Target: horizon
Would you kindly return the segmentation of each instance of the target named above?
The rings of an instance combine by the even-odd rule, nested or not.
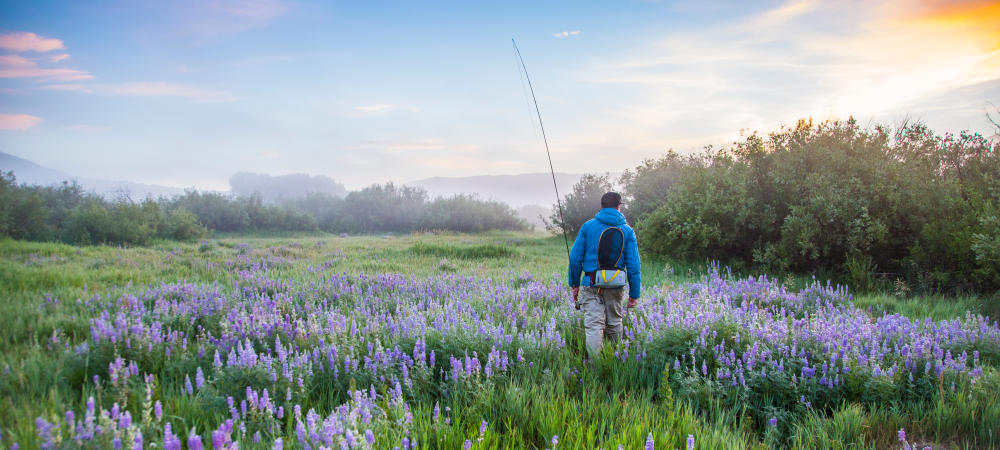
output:
[[[829,4],[812,0],[704,5],[693,2],[560,3],[501,5],[374,3],[350,4],[275,0],[215,0],[168,3],[113,1],[97,5],[68,2],[4,3],[0,32],[0,151],[76,176],[203,190],[229,190],[228,178],[236,172],[325,175],[353,190],[375,183],[403,183],[430,178],[548,173],[537,122],[509,41],[516,37],[537,94],[557,173],[621,172],[670,149],[687,154],[736,141],[744,130],[767,133],[809,117],[818,120],[856,118],[861,124],[898,124],[905,120],[920,120],[937,133],[993,132],[985,113],[1000,96],[1000,1],[936,2],[892,1]]]

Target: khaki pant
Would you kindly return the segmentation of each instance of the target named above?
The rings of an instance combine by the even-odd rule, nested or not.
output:
[[[587,349],[593,361],[601,351],[604,340],[617,341],[621,338],[623,330],[622,319],[625,311],[622,303],[624,294],[624,288],[603,288],[581,287],[579,296],[582,309],[584,313],[584,323]]]

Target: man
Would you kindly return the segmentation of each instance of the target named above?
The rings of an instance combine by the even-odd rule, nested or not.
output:
[[[592,360],[598,355],[605,339],[616,341],[621,337],[623,329],[622,324],[624,287],[594,287],[593,284],[604,284],[597,278],[600,271],[598,260],[598,245],[605,231],[614,228],[621,229],[620,233],[614,230],[612,234],[622,235],[619,253],[614,255],[611,260],[616,262],[615,266],[626,270],[629,290],[628,308],[634,307],[640,295],[640,261],[635,234],[620,211],[621,197],[618,193],[608,192],[601,197],[601,210],[581,227],[570,254],[569,269],[569,281],[574,301],[583,309],[587,348]],[[581,273],[583,290],[581,294]]]

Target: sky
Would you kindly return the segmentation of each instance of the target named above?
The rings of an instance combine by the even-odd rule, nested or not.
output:
[[[548,164],[526,85],[514,57],[511,38],[517,39],[535,89],[557,172],[619,172],[672,149],[684,153],[727,144],[754,130],[766,133],[810,117],[816,120],[855,118],[867,126],[918,120],[940,133],[969,130],[991,136],[995,131],[985,115],[1000,103],[1000,1],[836,1],[802,0],[757,2],[647,1],[542,1],[480,2],[252,0],[5,1],[0,1],[0,150],[77,176],[204,189],[228,190],[228,177],[237,172],[326,174],[354,190],[375,182],[403,182],[435,176],[497,175],[548,171]]]

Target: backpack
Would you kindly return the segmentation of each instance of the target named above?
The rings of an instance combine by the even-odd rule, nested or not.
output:
[[[598,242],[598,268],[591,278],[592,286],[602,288],[617,288],[624,287],[628,281],[626,271],[621,265],[624,250],[625,240],[624,232],[620,228],[614,227],[608,227],[602,233]]]

